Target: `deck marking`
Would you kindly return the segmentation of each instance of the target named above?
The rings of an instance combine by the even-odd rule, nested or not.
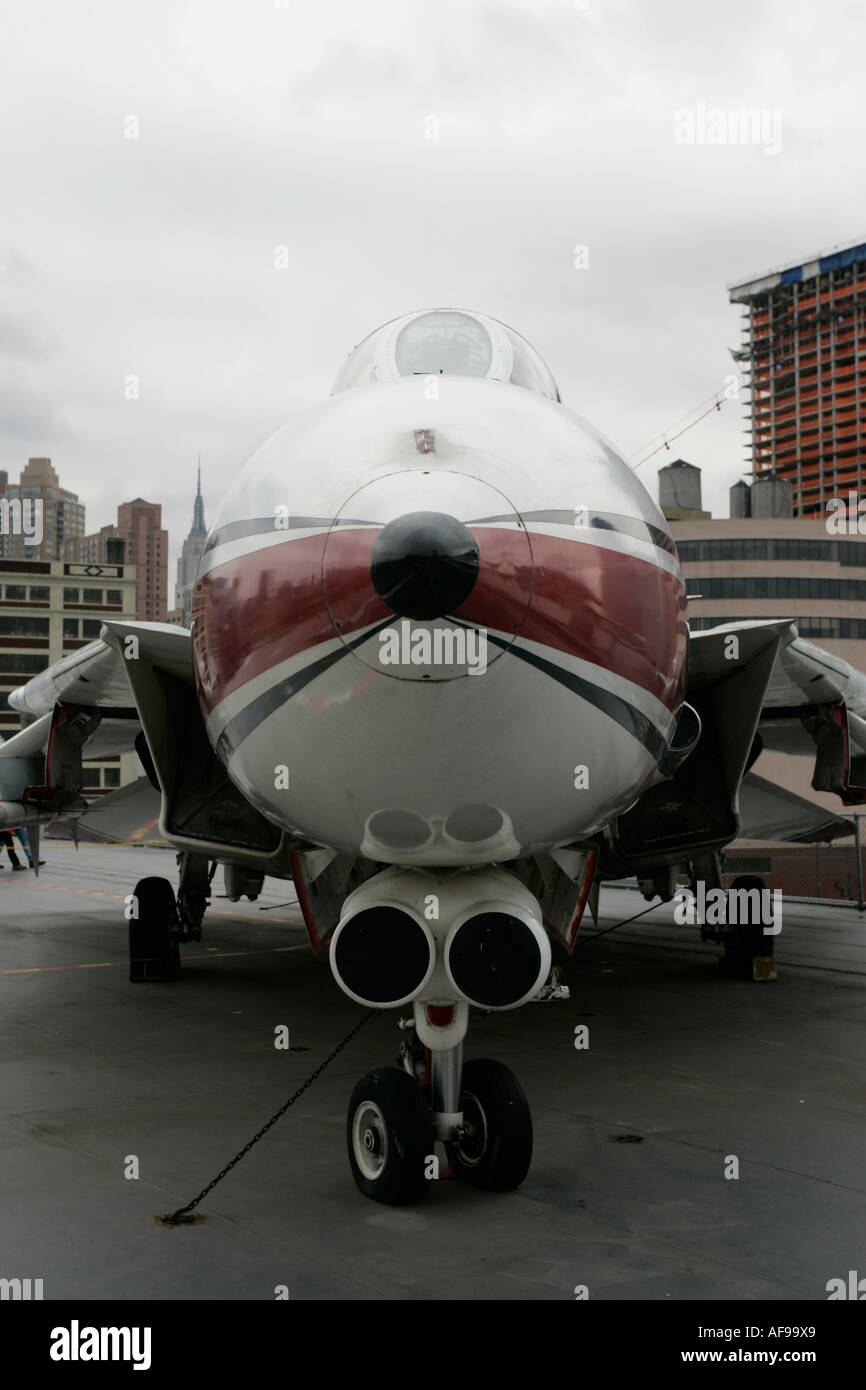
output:
[[[124,958],[117,961],[76,963],[58,966],[17,968],[0,970],[0,975],[9,975],[21,973],[44,973],[76,969],[99,968],[128,965],[128,960]],[[213,959],[254,955],[283,953],[301,950],[309,950],[308,942],[296,945],[247,951],[208,953],[199,953],[195,955],[185,956],[184,960],[188,963],[202,959]]]

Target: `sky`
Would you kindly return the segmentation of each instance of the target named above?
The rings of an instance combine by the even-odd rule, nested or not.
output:
[[[704,506],[727,516],[727,490],[747,469],[744,400],[729,349],[740,344],[740,309],[728,303],[727,284],[866,236],[862,149],[866,12],[857,0],[731,0],[723,6],[692,0],[438,0],[434,5],[374,0],[362,5],[308,0],[2,0],[0,7],[0,464],[15,481],[29,456],[51,456],[62,482],[86,503],[88,532],[114,519],[117,504],[138,495],[160,502],[172,542],[169,605],[177,551],[190,526],[198,454],[208,519],[246,458],[290,416],[326,396],[349,349],[378,325],[417,308],[445,305],[473,308],[512,325],[536,346],[555,374],[563,399],[636,463],[703,402],[725,392],[724,404],[637,472],[655,496],[657,467],[681,455],[703,468]],[[744,132],[735,115],[743,109],[760,113]]]

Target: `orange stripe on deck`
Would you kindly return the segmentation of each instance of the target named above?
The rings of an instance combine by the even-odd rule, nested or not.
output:
[[[128,961],[125,959],[116,961],[79,963],[49,967],[39,967],[19,968],[0,970],[0,975],[9,975],[23,973],[45,973],[77,969],[110,967],[111,966],[128,966]],[[188,963],[194,961],[252,955],[282,953],[310,949],[305,943],[300,945],[241,952],[204,952],[184,957]]]
[[[51,889],[55,891],[65,891],[73,893],[123,901],[125,902],[129,894],[109,893],[98,890],[88,889],[46,882],[40,880],[32,879],[26,883],[17,886],[41,887]],[[242,917],[252,920],[260,920],[255,913],[235,909],[208,907],[208,915],[224,915],[234,917]],[[303,921],[296,921],[285,919],[274,919],[282,925],[304,926]],[[258,911],[271,911],[275,908],[269,905]]]

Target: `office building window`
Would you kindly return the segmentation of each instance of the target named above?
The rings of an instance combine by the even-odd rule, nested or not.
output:
[[[783,575],[765,576],[721,577],[705,578],[689,575],[688,590],[704,599],[830,599],[848,601],[866,601],[866,580],[809,577],[799,578]]]
[[[796,624],[801,636],[809,638],[866,640],[866,619],[855,619],[813,616],[799,617],[792,617],[791,621]],[[754,621],[754,614],[747,617],[702,617],[690,619],[689,625],[692,631],[697,632],[746,621]],[[781,618],[789,614],[779,614]]]
[[[866,566],[866,542],[850,540],[798,538],[746,538],[683,540],[676,544],[681,563],[693,563],[697,561],[742,560],[813,560],[839,563],[845,566]]]
[[[47,654],[43,655],[36,653],[0,653],[0,672],[8,672],[31,676],[47,668],[49,661]]]
[[[49,619],[12,615],[0,615],[0,637],[10,637],[14,636],[27,637],[49,637]]]

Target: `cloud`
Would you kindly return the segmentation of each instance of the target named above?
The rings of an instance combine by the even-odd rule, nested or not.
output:
[[[60,347],[59,341],[54,333],[29,321],[27,317],[0,311],[0,356],[22,359],[47,358],[56,354]]]
[[[679,0],[510,3],[444,0],[433,9],[385,0],[373,7],[244,6],[237,0],[149,5],[145,11],[84,0],[72,10],[18,6],[7,48],[2,102],[15,137],[3,151],[5,301],[0,330],[9,414],[0,421],[0,466],[16,471],[30,454],[52,453],[62,481],[85,499],[92,530],[112,518],[117,503],[138,492],[164,502],[175,554],[190,524],[196,454],[202,450],[208,514],[249,453],[287,417],[327,393],[347,350],[380,323],[426,304],[463,304],[502,318],[535,342],[559,381],[564,398],[630,452],[706,397],[728,370],[740,320],[724,289],[731,280],[857,234],[861,211],[850,169],[859,167],[859,55],[866,23],[856,7],[839,0],[847,37],[842,48],[818,11],[795,0],[780,25],[775,2],[736,0],[717,12]],[[673,139],[674,111],[697,102],[780,107],[784,118],[783,154],[768,159],[759,148],[682,147]],[[706,420],[677,447],[705,469],[705,490],[718,510],[744,464],[740,407]],[[140,400],[125,401],[122,381],[140,375]],[[575,246],[588,246],[589,267],[575,269]],[[139,139],[125,138],[128,114],[140,121]],[[288,269],[274,266],[277,246],[288,247]],[[651,487],[655,462],[640,473]]]

